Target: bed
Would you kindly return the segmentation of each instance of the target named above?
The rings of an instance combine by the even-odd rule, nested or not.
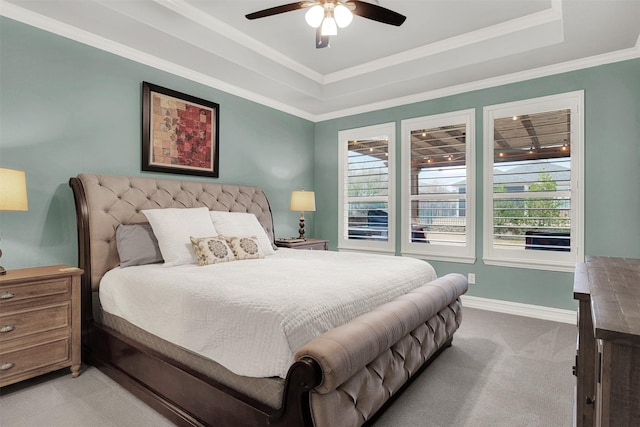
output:
[[[318,253],[275,248],[273,224],[270,207],[264,192],[255,187],[191,181],[107,175],[81,174],[69,180],[75,199],[78,231],[79,265],[84,271],[82,278],[82,333],[83,361],[94,365],[177,425],[331,427],[369,425],[451,342],[462,320],[461,296],[468,289],[464,275],[450,274],[439,278],[429,275],[430,266],[426,262],[395,257],[368,258],[364,255],[329,252]],[[344,276],[345,292],[336,303],[331,293],[327,300],[347,310],[348,320],[331,316],[331,323],[323,323],[326,315],[318,312],[320,323],[310,337],[295,332],[283,339],[290,349],[289,362],[266,363],[270,370],[255,362],[257,358],[269,359],[278,350],[270,350],[279,337],[264,340],[264,333],[255,335],[256,350],[238,350],[236,354],[252,356],[252,360],[230,360],[216,354],[220,342],[201,344],[198,334],[190,334],[177,344],[171,334],[153,330],[153,324],[129,319],[110,305],[107,289],[117,282],[125,293],[125,301],[152,299],[168,312],[180,312],[180,308],[171,310],[171,302],[185,298],[168,293],[165,302],[157,299],[162,286],[172,291],[170,274],[177,274],[194,295],[210,285],[196,283],[196,271],[213,271],[211,275],[225,283],[245,271],[264,277],[274,274],[274,292],[283,292],[291,274],[278,276],[279,264],[317,265],[315,286],[320,289],[341,279],[322,272],[331,264],[337,272],[343,259],[348,263],[367,262],[371,265],[382,265],[383,258],[394,258],[392,265],[372,274],[383,277],[386,285],[366,307],[358,305],[358,278]],[[275,253],[264,258],[204,266],[186,265],[167,267],[158,264],[121,268],[115,233],[119,226],[146,224],[149,210],[167,212],[173,209],[198,210],[201,206],[212,212],[250,213],[257,219]],[[255,326],[243,326],[246,332],[230,329],[242,322],[232,321],[233,310],[224,311],[226,302],[222,301],[222,307],[212,310],[203,305],[205,314],[181,315],[180,319],[191,317],[198,321],[216,311],[226,322],[225,337],[250,336]],[[291,312],[292,319],[280,322],[287,325],[301,317],[309,317],[307,310],[293,310],[306,295],[299,293],[290,306],[280,306],[278,316]],[[147,288],[127,285],[132,279],[128,273],[140,269],[147,280]],[[408,287],[399,283],[403,274],[407,275]],[[209,357],[198,346],[213,351]],[[254,365],[267,371],[252,371]],[[299,279],[288,285],[299,286]],[[270,299],[261,294],[259,301]],[[256,318],[256,323],[269,323]]]

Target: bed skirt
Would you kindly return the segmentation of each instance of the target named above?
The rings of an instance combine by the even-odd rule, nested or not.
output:
[[[277,377],[265,378],[256,378],[237,375],[216,362],[186,349],[171,343],[144,330],[119,317],[98,309],[94,309],[94,318],[96,322],[121,334],[175,361],[184,365],[197,372],[215,380],[220,383],[274,409],[281,407],[285,380]],[[96,291],[93,308],[98,307]]]

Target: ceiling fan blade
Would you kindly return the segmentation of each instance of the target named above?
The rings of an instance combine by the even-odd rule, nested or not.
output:
[[[250,20],[254,19],[261,18],[283,13],[305,8],[313,4],[313,2],[306,1],[302,1],[274,7],[251,13],[246,15],[246,18]]]
[[[323,36],[321,33],[321,27],[318,27],[316,31],[316,36],[315,41],[316,47],[317,49],[329,47],[329,36]]]
[[[348,3],[353,3],[355,7],[352,11],[353,14],[366,18],[387,24],[398,26],[402,25],[406,19],[405,16],[393,11],[374,4],[356,0],[349,0]]]

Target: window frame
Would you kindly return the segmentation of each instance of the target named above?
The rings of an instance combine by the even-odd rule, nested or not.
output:
[[[395,122],[380,124],[338,131],[338,161],[339,165],[338,196],[338,242],[337,246],[339,251],[375,252],[395,255],[396,235],[396,179],[395,166],[396,126]],[[348,171],[348,141],[355,140],[377,138],[375,137],[388,136],[388,163],[387,167],[388,179],[388,193],[387,200],[388,206],[387,241],[361,240],[345,238],[345,226],[349,226],[345,222],[345,206],[348,202],[345,198],[346,175]]]
[[[584,90],[487,106],[483,108],[484,124],[484,146],[483,167],[484,171],[483,198],[483,262],[488,265],[557,271],[574,272],[575,264],[584,260]],[[496,118],[533,114],[564,109],[571,109],[571,151],[570,216],[571,250],[567,252],[536,250],[494,248],[494,124]]]
[[[402,179],[401,188],[401,254],[405,255],[433,260],[474,264],[476,260],[476,247],[475,243],[476,235],[476,202],[475,198],[476,190],[475,123],[475,108],[403,120],[401,124],[401,154],[402,160],[401,175]],[[465,216],[467,220],[465,226],[466,244],[462,246],[454,246],[439,244],[433,244],[415,243],[411,241],[411,203],[414,198],[411,194],[411,131],[417,129],[423,129],[456,124],[464,123],[466,127],[465,144],[466,191],[465,196]]]

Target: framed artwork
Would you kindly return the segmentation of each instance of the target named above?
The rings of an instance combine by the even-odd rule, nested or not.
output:
[[[142,156],[142,170],[147,171],[215,177],[219,177],[219,104],[148,83],[143,81]]]

